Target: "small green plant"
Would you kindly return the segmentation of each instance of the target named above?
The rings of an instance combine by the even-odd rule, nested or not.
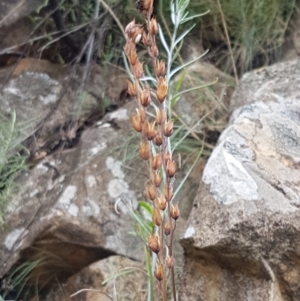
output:
[[[124,51],[127,59],[125,62],[130,78],[128,85],[128,93],[137,99],[137,107],[136,112],[131,119],[132,125],[135,131],[140,133],[141,139],[138,149],[139,156],[147,163],[149,180],[145,188],[146,196],[152,206],[151,212],[153,223],[155,227],[154,233],[148,233],[147,246],[152,253],[151,268],[158,283],[158,291],[154,294],[148,296],[148,300],[152,301],[160,296],[163,301],[168,300],[171,295],[172,300],[177,301],[177,292],[175,274],[175,262],[173,251],[174,232],[176,228],[176,222],[180,215],[179,207],[174,201],[176,194],[173,190],[174,177],[177,170],[170,139],[174,132],[174,121],[172,117],[172,105],[184,93],[191,90],[172,93],[170,83],[175,74],[190,64],[201,58],[206,53],[187,63],[173,68],[174,59],[177,55],[176,48],[190,31],[194,28],[194,24],[178,36],[178,30],[181,25],[194,19],[202,14],[190,16],[188,12],[189,0],[176,0],[171,2],[171,18],[173,25],[173,30],[170,43],[168,43],[153,14],[153,0],[137,1],[137,7],[146,18],[145,26],[131,22],[125,27],[126,41]],[[146,48],[152,62],[150,66],[144,66],[139,57],[136,45],[141,41]],[[167,63],[159,58],[159,52],[156,40],[158,35],[166,53]],[[202,87],[193,87],[193,91]]]
[[[2,296],[3,300],[12,292],[14,292],[16,300],[17,299],[18,299],[20,295],[23,291],[28,281],[29,281],[31,272],[39,265],[41,264],[41,261],[37,260],[38,261],[29,261],[24,263],[20,265],[16,268],[4,279],[2,279],[2,285],[1,290],[3,291]]]
[[[6,117],[0,114],[0,224],[4,223],[4,216],[11,196],[16,186],[15,183],[15,177],[18,172],[26,169],[26,163],[27,153],[25,148],[21,146],[21,141],[25,134],[21,132],[20,124],[17,123],[17,117],[15,111],[13,111],[10,117]]]
[[[280,48],[284,42],[284,38],[290,19],[295,7],[295,1],[277,0],[207,0],[201,0],[194,4],[195,9],[209,9],[212,13],[202,19],[201,34],[203,38],[203,44],[210,48],[213,45],[227,45],[227,50],[220,49],[215,60],[217,65],[223,67],[222,69],[229,72],[236,66],[240,73],[247,71],[262,64],[266,64],[280,56]]]

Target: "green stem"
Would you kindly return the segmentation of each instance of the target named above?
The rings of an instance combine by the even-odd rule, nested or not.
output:
[[[154,301],[154,283],[153,278],[152,261],[152,257],[154,257],[155,256],[151,256],[150,252],[146,246],[145,245],[144,251],[145,249],[146,264],[147,272],[149,281],[148,282],[148,294],[147,301]]]

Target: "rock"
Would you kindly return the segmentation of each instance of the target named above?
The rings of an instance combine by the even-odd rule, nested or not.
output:
[[[63,275],[65,279],[92,262],[114,254],[121,254],[137,259],[143,252],[139,253],[140,240],[128,233],[133,230],[132,220],[129,214],[130,208],[136,208],[137,198],[122,168],[122,164],[112,151],[120,147],[123,138],[132,133],[128,126],[130,107],[111,113],[104,122],[89,128],[78,135],[72,132],[72,116],[78,100],[77,88],[80,87],[81,68],[77,69],[77,76],[70,68],[30,59],[24,59],[14,69],[8,68],[0,71],[0,80],[4,85],[0,98],[0,111],[6,115],[12,110],[16,111],[17,121],[23,124],[21,141],[33,133],[36,128],[41,129],[35,140],[37,150],[43,148],[48,149],[48,156],[26,173],[20,175],[18,181],[19,190],[9,207],[5,219],[5,225],[0,232],[0,278],[22,257],[22,261],[34,260],[47,252],[74,268]],[[98,92],[106,89],[100,68],[92,66],[90,79],[84,90],[85,96],[79,116],[79,123],[85,114],[84,108],[101,108],[101,99]],[[77,143],[71,144],[68,148],[64,147],[70,137]],[[45,267],[46,272],[56,265],[52,263]],[[67,135],[62,133],[67,124]],[[121,137],[116,129],[122,129]]]
[[[230,110],[231,112],[240,106],[258,101],[262,101],[266,102],[274,100],[277,96],[281,98],[293,98],[297,99],[298,93],[294,86],[299,84],[299,58],[291,60],[267,67],[260,68],[244,75],[238,89],[237,88],[230,103]]]
[[[42,249],[47,250],[47,246],[54,250],[56,255],[68,261],[74,266],[70,255],[73,251],[78,254],[78,261],[85,264],[79,264],[80,268],[94,260],[98,256],[91,256],[87,249],[97,248],[99,260],[104,256],[100,253],[120,254],[139,259],[139,247],[143,248],[138,239],[129,233],[133,229],[132,220],[129,213],[131,206],[136,207],[136,196],[129,184],[121,167],[121,163],[111,152],[119,141],[117,132],[108,122],[103,125],[86,130],[82,135],[78,146],[65,151],[60,151],[48,156],[28,173],[23,175],[19,182],[21,188],[10,207],[10,213],[5,230],[0,233],[1,265],[5,267],[0,270],[2,276],[20,256],[21,250],[33,254],[32,249],[26,250],[35,242]],[[120,127],[127,128],[123,125],[128,123],[128,109],[122,109],[110,115]],[[64,248],[54,247],[63,243],[69,245],[69,256],[64,255]],[[82,246],[85,254],[77,253],[78,246]],[[118,212],[115,206],[119,201]]]
[[[229,125],[222,135],[205,168],[200,187],[182,240],[185,256],[181,285],[180,300],[249,301],[280,300],[289,301],[300,299],[300,268],[298,259],[300,255],[300,190],[299,186],[300,170],[300,108],[299,104],[300,94],[300,61],[296,60],[272,66],[259,71],[249,73],[244,76],[232,100],[232,108],[240,107],[233,114]]]
[[[12,0],[10,1],[1,1],[0,14],[0,27],[7,26],[8,26],[23,17],[30,14],[32,12],[36,9],[37,9],[44,6],[45,5],[45,1],[41,0]]]
[[[65,296],[65,301],[99,301],[122,300],[132,301],[141,300],[145,300],[145,292],[147,288],[147,275],[145,271],[145,265],[121,256],[113,256],[94,263],[80,271],[80,272],[71,277],[64,286],[63,294],[61,297]],[[50,296],[55,299],[54,295]],[[75,297],[71,295],[76,294]]]

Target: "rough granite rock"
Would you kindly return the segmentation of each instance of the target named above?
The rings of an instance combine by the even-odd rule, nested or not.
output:
[[[232,100],[233,108],[239,107],[233,114],[229,125],[222,135],[205,168],[201,185],[192,210],[182,242],[185,252],[185,257],[181,285],[180,300],[187,301],[267,301],[285,301],[300,300],[300,167],[300,60],[273,65],[260,71],[251,72],[245,75]]]
[[[62,257],[68,261],[71,253],[76,251],[81,246],[88,248],[98,248],[98,257],[91,256],[88,251],[85,256],[77,257],[78,269],[96,260],[111,254],[121,254],[137,259],[139,255],[138,249],[142,247],[138,239],[129,233],[133,228],[129,212],[130,206],[136,207],[136,195],[131,189],[129,184],[121,167],[121,162],[110,153],[110,148],[114,148],[118,133],[108,122],[102,125],[89,129],[82,134],[79,145],[72,149],[55,153],[54,155],[48,156],[29,173],[23,175],[19,180],[20,190],[14,199],[10,207],[10,215],[5,228],[0,233],[0,276],[4,274],[20,256],[21,251],[26,254],[26,248],[30,247],[34,242],[46,251],[53,250],[56,255]],[[122,109],[110,115],[118,125],[128,122],[128,109]],[[69,244],[69,255],[65,256],[62,247],[53,248],[54,244],[58,245],[62,243]],[[119,202],[118,213],[115,205],[121,198],[126,204]],[[27,252],[32,255],[33,250],[29,249]]]
[[[144,264],[139,262],[133,261],[127,258],[120,256],[110,256],[110,257],[94,263],[72,276],[67,282],[64,287],[63,295],[66,301],[108,301],[113,300],[136,301],[142,301],[146,300],[147,282],[147,275],[144,270]],[[54,300],[56,298],[52,296]]]

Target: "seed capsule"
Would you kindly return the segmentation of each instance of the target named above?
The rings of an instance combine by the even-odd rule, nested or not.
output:
[[[166,173],[169,178],[173,177],[175,175],[176,171],[176,162],[173,160],[168,160],[166,166]]]
[[[158,146],[162,145],[163,142],[161,133],[160,133],[158,130],[154,139],[155,144]]]
[[[165,62],[162,60],[158,61],[160,60],[157,60],[156,68],[155,69],[157,78],[158,77],[163,77],[165,75],[166,69]]]
[[[150,88],[145,88],[147,89],[142,90],[140,96],[140,102],[143,107],[147,107],[151,103]]]
[[[141,120],[141,116],[138,114],[136,114],[131,117],[132,128],[133,127],[135,131],[140,132],[141,132],[143,128],[143,124]]]
[[[170,214],[173,219],[176,220],[178,219],[180,215],[180,211],[178,205],[178,204],[174,206],[172,205],[171,204],[171,209]]]
[[[168,203],[169,202],[170,202],[173,196],[173,188],[170,186],[165,186],[164,189],[164,195]]]
[[[162,179],[160,175],[159,171],[155,171],[157,172],[154,172],[153,177],[153,181],[156,187],[159,187],[161,185]]]
[[[150,235],[148,238],[148,246],[154,253],[158,253],[160,250],[160,245],[158,236],[154,235]]]
[[[157,199],[158,203],[159,209],[163,211],[166,209],[167,203],[166,198],[163,196],[162,196]]]
[[[149,53],[151,57],[156,58],[158,56],[159,52],[157,45],[155,44],[156,45],[152,45],[150,48]]]
[[[156,192],[156,187],[152,184],[148,184],[150,185],[147,185],[145,190],[146,196],[149,200],[153,200],[155,199],[157,195]]]
[[[154,224],[159,227],[159,225],[160,227],[162,223],[162,219],[161,214],[158,208],[154,208],[153,211],[152,217],[153,221]]]
[[[127,91],[129,95],[133,97],[137,96],[137,89],[136,84],[129,81],[128,82],[128,86]]]
[[[139,79],[144,76],[143,65],[143,63],[142,63],[137,60],[136,64],[133,67],[133,72],[136,78]]]
[[[155,273],[154,271],[155,276],[158,281],[162,281],[164,277],[164,273],[163,266],[162,264],[157,264],[156,266]]]
[[[155,16],[153,16],[150,21],[148,25],[149,25],[149,31],[152,35],[156,35],[158,32],[158,26]]]
[[[156,129],[155,128],[155,121],[150,123],[151,122],[147,121],[146,120],[145,127],[144,131],[146,135],[148,140],[153,140],[155,137],[157,133]]]
[[[166,137],[170,137],[172,135],[173,131],[174,124],[173,120],[172,120],[168,121],[168,122],[164,124],[163,131],[163,132]]]
[[[170,221],[169,221],[165,224],[164,231],[165,235],[169,235],[171,233],[172,225]]]
[[[139,143],[139,153],[140,157],[144,160],[148,160],[150,156],[150,150],[149,143],[146,141]]]
[[[165,77],[159,77],[158,80],[157,89],[157,93],[156,91],[157,98],[160,103],[163,103],[167,95],[168,87],[168,85]]]
[[[174,260],[173,256],[168,256],[166,259],[166,264],[169,269],[173,268],[174,266]]]
[[[153,157],[152,164],[152,168],[155,170],[159,169],[162,165],[162,161],[161,154],[159,153],[157,154]]]
[[[164,123],[165,123],[167,117],[166,110],[164,109],[160,110],[156,110],[156,123],[160,125]]]

